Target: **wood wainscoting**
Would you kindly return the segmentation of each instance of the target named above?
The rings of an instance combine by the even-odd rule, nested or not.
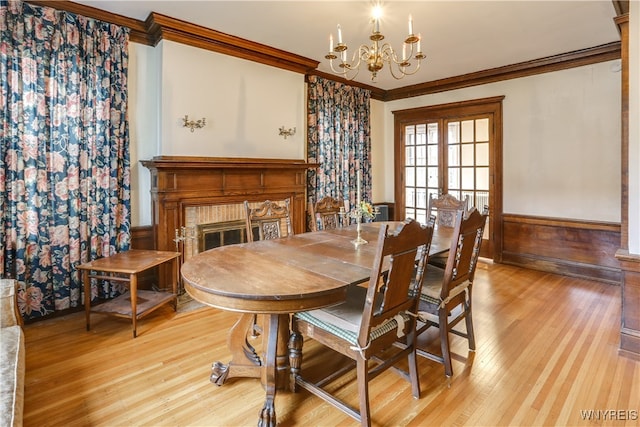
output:
[[[620,247],[620,238],[621,228],[620,224],[612,223],[503,214],[502,257],[496,261],[538,270],[591,279],[619,285],[622,279],[620,263],[615,256]]]
[[[640,361],[640,257],[636,254],[631,254],[626,250],[620,249],[616,255],[620,261],[623,273],[622,287],[621,291],[622,309],[620,339],[620,351],[624,354],[634,357]]]

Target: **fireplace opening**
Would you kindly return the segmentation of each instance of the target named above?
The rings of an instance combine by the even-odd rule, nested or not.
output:
[[[198,252],[202,252],[214,248],[227,245],[243,243],[247,242],[246,229],[245,221],[241,220],[234,221],[216,222],[197,225],[198,247]],[[258,229],[256,226],[253,230],[254,241],[258,239]]]

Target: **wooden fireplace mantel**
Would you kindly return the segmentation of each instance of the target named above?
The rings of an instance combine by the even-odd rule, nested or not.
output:
[[[152,217],[155,246],[156,250],[175,250],[175,230],[185,225],[185,208],[189,206],[242,203],[246,200],[250,201],[279,200],[289,199],[292,212],[292,223],[295,233],[305,232],[305,226],[307,169],[317,168],[317,164],[308,163],[303,160],[276,159],[235,158],[170,156],[157,156],[152,159],[140,161],[151,173]]]

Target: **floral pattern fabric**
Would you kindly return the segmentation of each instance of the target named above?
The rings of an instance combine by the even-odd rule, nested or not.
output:
[[[15,277],[20,282],[19,306],[25,320],[37,318],[82,304],[82,284],[76,265],[128,249],[130,242],[130,170],[127,107],[128,29],[50,8],[34,6],[24,2],[2,0],[0,19],[0,102],[3,107],[0,127],[0,276]],[[115,285],[93,283],[91,298],[111,298],[122,290]]]
[[[316,76],[310,76],[308,87],[308,143],[307,158],[310,163],[319,163],[319,168],[309,171],[308,184],[308,196],[310,200],[319,200],[326,196],[342,199],[349,202],[347,209],[355,209],[357,199],[357,172],[362,172],[361,195],[362,201],[371,201],[371,171],[370,110],[370,91]]]

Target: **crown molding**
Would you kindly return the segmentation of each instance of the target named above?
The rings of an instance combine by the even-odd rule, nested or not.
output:
[[[318,66],[319,62],[308,58],[245,39],[224,33],[164,15],[152,12],[147,19],[145,24],[151,40],[154,46],[161,40],[169,40],[220,53],[288,70],[305,74],[314,70]]]
[[[413,97],[502,81],[572,68],[621,58],[621,42],[617,41],[598,46],[505,66],[423,83],[390,90],[386,92],[384,101],[388,101]]]
[[[617,15],[620,16],[620,15],[624,15],[629,13],[629,0],[612,0],[613,5]]]

